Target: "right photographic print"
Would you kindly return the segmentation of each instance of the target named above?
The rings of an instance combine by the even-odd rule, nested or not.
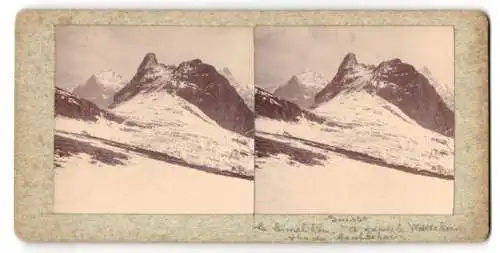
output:
[[[266,214],[452,214],[454,202],[454,136],[455,126],[454,103],[454,35],[452,26],[365,26],[361,27],[339,26],[281,27],[256,27],[255,32],[255,154],[255,214]]]

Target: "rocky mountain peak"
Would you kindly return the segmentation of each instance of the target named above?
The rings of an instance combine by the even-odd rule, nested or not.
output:
[[[114,104],[110,107],[115,107],[142,93],[148,93],[165,92],[176,95],[197,107],[222,127],[229,130],[245,135],[253,131],[253,113],[245,103],[243,99],[236,90],[224,76],[213,66],[203,62],[199,59],[193,59],[182,62],[177,66],[170,66],[163,64],[158,64],[153,54],[147,54],[138,71],[128,85],[118,92],[114,97]]]
[[[106,69],[108,70],[101,71],[94,74],[84,83],[80,84],[73,89],[72,93],[81,98],[87,99],[88,100],[102,108],[106,108],[113,102],[113,98],[114,94],[124,87],[126,83],[125,79],[120,75],[110,69]]]
[[[112,82],[122,83],[124,82],[124,78],[119,74],[110,69],[108,69],[94,73],[90,78],[98,81],[107,82],[107,83]]]
[[[423,67],[418,68],[418,72],[422,74],[436,90],[443,99],[447,106],[453,111],[454,111],[454,93],[453,89],[446,85],[447,84],[440,83],[436,80],[431,72],[426,66],[421,66]]]
[[[193,59],[191,60],[185,61],[179,64],[178,68],[176,69],[175,74],[179,77],[190,79],[203,74],[213,74],[217,73],[219,76],[219,74],[216,69],[216,68],[209,64],[203,62],[202,60],[198,59]]]
[[[395,58],[390,60],[381,62],[376,68],[376,71],[381,72],[399,72],[403,71],[416,72],[415,68],[411,65],[403,62],[400,58]]]
[[[358,64],[353,55],[348,54],[344,59],[336,75],[324,89],[317,93],[313,107],[317,107],[319,104],[327,102],[335,98],[340,92],[356,92],[360,90],[367,91],[380,97],[400,108],[403,112],[424,127],[447,136],[453,136],[454,128],[454,114],[445,103],[443,99],[427,78],[416,70],[415,67],[397,58],[382,62],[375,67],[370,65]]]
[[[393,66],[398,65],[403,63],[401,59],[399,58],[393,58],[393,59],[386,61],[381,62],[379,65],[380,66]]]
[[[418,71],[425,75],[432,76],[431,71],[425,66],[421,67],[420,67]]]
[[[197,59],[193,59],[187,62],[190,64],[195,65],[201,64],[204,62],[200,59],[196,58]]]
[[[299,74],[294,75],[294,77],[300,80],[306,81],[307,80],[311,81],[309,84],[313,86],[319,85],[324,86],[324,85],[326,82],[326,80],[324,76],[320,73],[314,71],[314,70],[308,68],[302,72],[298,73]]]
[[[298,75],[294,75],[289,79],[288,83],[292,82],[297,84],[298,82],[299,84],[300,79],[299,81],[299,77]],[[275,90],[275,92],[279,90],[279,89],[284,87],[285,86],[287,85],[283,85],[279,87]]]
[[[419,67],[417,71],[422,74],[425,78],[427,78],[429,82],[435,86],[444,86],[442,85],[438,85],[437,82],[432,74],[432,72],[425,66]],[[434,87],[437,89],[443,87]]]
[[[255,102],[254,93],[254,85],[240,82],[237,78],[235,78],[228,67],[224,67],[224,68],[218,70],[219,73],[228,80],[231,85],[235,88],[238,93],[243,99],[250,110],[254,111],[254,100]]]
[[[139,66],[137,71],[139,72],[143,69],[148,68],[150,67],[158,64],[158,61],[156,56],[155,53],[149,52],[144,57],[140,65]]]
[[[284,84],[280,86],[275,90],[274,89],[273,95],[283,99],[287,100],[296,104],[303,108],[307,108],[314,103],[314,97],[319,91],[325,87],[328,82],[324,77],[324,76],[310,69],[306,69],[306,70],[298,74],[294,75]]]
[[[230,70],[228,69],[230,68],[225,67],[221,69],[220,72],[228,76],[232,76],[232,74]]]
[[[340,65],[339,68],[339,70],[344,69],[353,69],[357,64],[358,66],[358,62],[355,54],[351,52],[347,53]]]
[[[203,62],[201,59],[199,59],[195,58],[197,59],[193,59],[182,62],[179,64],[179,68],[180,67],[190,66],[193,67],[204,63]]]
[[[413,66],[407,63],[402,62],[402,59],[396,58],[391,60],[382,62],[377,66],[374,72],[375,76],[386,81],[392,82],[398,84],[403,84],[408,82],[416,78],[419,73],[416,70]]]

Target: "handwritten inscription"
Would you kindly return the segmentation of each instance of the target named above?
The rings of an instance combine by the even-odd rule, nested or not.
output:
[[[409,222],[408,225],[410,229],[411,232],[420,232],[433,231],[444,232],[459,231],[460,229],[452,225],[448,224],[444,222],[441,222],[437,224],[427,224],[413,223]]]
[[[340,232],[338,229],[326,227],[323,223],[302,223],[298,225],[293,225],[276,222],[268,228],[261,221],[255,228],[261,231],[270,231],[282,233],[290,233],[292,234],[286,237],[291,240],[309,240],[320,241],[341,240],[381,240],[385,241],[398,239],[400,235],[392,234],[396,229],[387,227],[371,227],[341,226]]]
[[[301,232],[320,233],[329,233],[332,232],[326,229],[325,229],[324,225],[320,223],[303,223],[297,226],[286,226],[283,224],[278,223],[274,223],[273,228],[274,231],[279,232],[293,232],[297,233]]]
[[[406,232],[405,228],[400,224],[397,224],[396,226],[388,224],[377,225],[373,225],[359,226],[355,224],[351,224],[353,225],[341,225],[341,228],[346,230],[352,233],[362,232],[371,233],[379,232],[394,233],[399,233]]]
[[[327,218],[327,220],[333,223],[347,222],[348,223],[359,223],[364,222],[368,220],[368,218],[367,216],[363,216],[345,217],[337,217],[332,215],[328,215]]]
[[[364,216],[358,217],[342,217],[328,216],[325,222],[319,222],[315,223],[305,222],[298,224],[285,223],[275,222],[266,226],[264,223],[260,222],[255,226],[255,230],[262,231],[284,233],[291,234],[286,237],[292,241],[299,240],[305,241],[309,240],[318,241],[329,241],[333,240],[340,241],[388,241],[401,239],[405,233],[419,233],[432,231],[441,232],[448,232],[461,231],[458,227],[452,225],[444,222],[434,223],[425,223],[411,222],[392,224],[394,223],[380,224],[365,224],[369,218]],[[331,226],[331,223],[336,223],[338,226]]]
[[[339,241],[343,240],[352,241],[360,241],[358,240],[364,241],[373,240],[378,241],[382,241],[395,240],[400,238],[400,236],[399,235],[383,233],[384,232],[366,232],[360,231],[362,232],[353,233],[349,233],[341,232],[337,233],[334,235],[334,239]]]

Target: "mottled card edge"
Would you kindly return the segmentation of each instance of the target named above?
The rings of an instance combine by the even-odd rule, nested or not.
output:
[[[33,48],[34,44],[28,41],[29,33],[36,36],[51,24],[117,24],[134,23],[138,25],[241,25],[245,26],[268,25],[415,25],[423,24],[453,25],[457,28],[456,20],[466,20],[468,29],[476,29],[476,34],[471,34],[469,38],[456,39],[455,49],[462,39],[474,40],[465,42],[467,57],[462,65],[455,64],[457,72],[473,68],[480,71],[475,80],[479,95],[473,102],[476,118],[466,123],[475,125],[478,134],[473,138],[479,154],[472,163],[477,166],[468,174],[475,182],[476,188],[463,190],[470,192],[467,198],[477,204],[464,210],[468,217],[466,227],[471,228],[470,235],[462,239],[456,238],[449,241],[481,241],[488,238],[490,229],[489,202],[489,49],[489,20],[486,14],[480,11],[407,12],[403,11],[379,12],[348,11],[342,12],[318,11],[307,12],[289,11],[210,12],[182,11],[79,11],[75,10],[51,11],[23,10],[16,17],[15,124],[15,230],[18,237],[26,241],[120,241],[120,237],[125,241],[248,242],[290,242],[279,235],[272,235],[260,239],[251,228],[254,219],[261,215],[248,215],[236,222],[241,227],[232,229],[221,228],[220,235],[209,232],[198,232],[194,235],[187,234],[172,237],[159,235],[153,231],[137,236],[133,229],[148,230],[159,229],[153,225],[150,228],[131,226],[134,222],[125,215],[66,215],[60,214],[51,216],[43,213],[47,211],[46,193],[40,191],[50,186],[47,175],[40,175],[31,167],[35,164],[46,166],[50,164],[46,158],[40,156],[42,149],[51,145],[48,129],[43,132],[30,131],[29,127],[51,119],[33,117],[40,105],[52,108],[52,101],[32,101],[34,92],[38,98],[50,100],[53,87],[33,85],[29,82],[41,78],[47,82],[54,73],[41,73],[54,67],[34,66],[38,63],[45,64],[53,64],[46,51],[54,51],[43,47],[52,45],[53,41],[46,44],[38,44],[39,48]],[[108,216],[105,225],[115,225],[118,229],[111,231],[100,231],[83,224],[75,226],[74,222],[95,222],[101,216]],[[216,220],[215,224],[224,225],[226,217],[233,219],[235,215],[214,215],[203,220]],[[400,241],[428,241],[410,237]],[[197,231],[210,230],[210,228],[200,226]],[[34,65],[23,64],[31,59]],[[139,218],[137,225],[145,223]],[[282,215],[285,219],[294,215]],[[174,217],[170,215],[151,215],[158,216]],[[105,234],[110,232],[119,233],[114,235]],[[33,198],[36,194],[40,194],[40,198]]]

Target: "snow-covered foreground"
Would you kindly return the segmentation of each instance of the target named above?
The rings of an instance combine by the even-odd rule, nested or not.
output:
[[[171,213],[178,214],[193,213],[202,214],[207,213],[248,214],[253,212],[253,181],[216,175],[179,166],[148,159],[133,159],[132,164],[126,166],[90,165],[88,156],[77,156],[71,158],[64,168],[59,168],[55,173],[55,199],[54,212],[59,213]],[[81,166],[85,163],[89,166]]]
[[[198,108],[177,96],[163,92],[159,93],[140,94],[109,112],[115,117],[108,117],[101,112],[96,115],[97,121],[85,120],[58,115],[55,120],[55,212],[70,213],[163,213],[182,214],[189,213],[248,214],[253,212],[253,179],[254,175],[253,156],[253,139],[232,132],[221,127]]]
[[[189,161],[226,170],[239,170],[248,175],[253,175],[253,139],[239,135],[223,128],[205,114],[197,107],[174,95],[164,92],[162,93],[143,94],[136,96],[122,105],[117,107],[112,111],[120,115],[128,116],[133,121],[151,125],[151,129],[135,131],[129,129],[127,140],[142,147],[170,154]],[[112,135],[108,138],[115,139]]]
[[[287,121],[261,116],[256,119],[256,158],[255,195],[257,213],[292,213],[385,214],[451,214],[453,210],[453,180],[454,176],[453,159],[453,139],[423,128],[393,105],[378,97],[361,91],[343,93],[318,107],[313,112],[324,120],[302,117],[295,121]],[[271,102],[276,106],[282,106],[271,98]]]
[[[146,155],[129,150],[107,145],[99,141],[81,136],[77,137],[69,134],[60,133],[56,135],[67,140],[78,141],[80,148],[87,144],[100,149],[96,151],[90,150],[93,154],[83,152],[69,156],[57,157],[55,162],[60,166],[54,171],[55,194],[54,211],[58,213],[172,213],[176,214],[195,213],[253,213],[253,181],[233,177],[223,176],[192,168],[151,158]]]
[[[263,168],[257,170],[255,184],[255,213],[277,213],[282,214],[303,213],[370,214],[451,214],[453,209],[453,181],[431,177],[412,174],[384,167],[349,159],[342,156],[330,154],[325,164],[320,166],[313,166],[297,163],[290,165],[286,156],[275,156],[260,160],[266,165],[256,162]]]
[[[234,171],[250,176],[254,175],[253,162],[253,139],[242,136],[222,128],[204,114],[196,107],[177,97],[166,93],[137,96],[122,106],[115,108],[112,112],[128,119],[125,123],[119,123],[106,120],[102,118],[96,122],[90,122],[61,117],[56,117],[56,130],[60,130],[79,134],[83,133],[93,136],[136,146],[142,148],[167,154],[193,163],[217,168],[221,170]]]
[[[454,143],[453,139],[431,131],[421,127],[397,108],[377,97],[364,92],[359,92],[351,96],[342,94],[314,110],[317,114],[325,117],[329,120],[322,124],[302,119],[297,122],[289,122],[260,117],[256,119],[256,128],[258,132],[286,135],[313,141],[365,154],[381,159],[390,164],[411,167],[418,171],[434,173],[450,177],[454,176],[453,163],[453,155]]]

